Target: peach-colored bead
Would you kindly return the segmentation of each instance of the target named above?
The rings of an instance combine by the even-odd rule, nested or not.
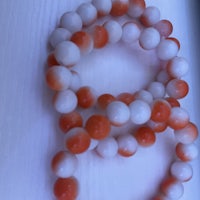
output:
[[[133,94],[129,93],[122,93],[117,96],[117,100],[121,101],[127,105],[128,105],[134,101],[134,99],[135,99]]]
[[[105,109],[109,103],[110,103],[116,100],[114,96],[110,94],[102,94],[102,95],[98,97],[97,102],[98,100],[98,105],[103,109]]]
[[[50,53],[48,56],[47,61],[47,65],[50,67],[54,66],[58,66],[59,64],[56,59],[54,55],[54,53]]]
[[[129,2],[128,15],[132,16],[130,17],[134,17],[136,18],[141,16],[145,9],[146,5],[145,1],[143,0],[130,0]]]
[[[87,121],[85,127],[85,128],[88,132],[91,138],[99,140],[101,140],[105,138],[109,135],[111,128],[109,120],[105,117],[101,115],[92,115]]]
[[[164,99],[172,106],[170,107],[180,107],[180,104],[178,100],[172,97],[168,97]]]
[[[151,120],[149,120],[147,124],[154,132],[159,133],[164,131],[164,129],[165,131],[167,127],[167,123],[165,122],[155,122]]]
[[[110,14],[113,16],[122,16],[127,13],[129,4],[129,0],[112,0],[112,8]]]
[[[108,42],[108,38],[109,38],[107,31],[103,26],[96,25],[94,28],[92,35],[93,37],[94,43],[94,47],[97,48],[101,48],[105,46]]]
[[[154,25],[154,26],[159,32],[161,36],[167,37],[171,34],[173,30],[173,26],[171,22],[168,20],[161,20]]]

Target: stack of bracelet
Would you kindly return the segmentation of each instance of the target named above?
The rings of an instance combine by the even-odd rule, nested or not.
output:
[[[133,156],[136,153],[138,144],[144,147],[152,146],[156,140],[156,133],[162,132],[168,127],[174,130],[174,135],[177,141],[175,150],[176,158],[170,167],[170,172],[161,185],[157,195],[155,194],[154,200],[175,199],[179,199],[183,194],[183,183],[191,179],[193,172],[192,167],[188,162],[197,157],[198,151],[194,142],[197,138],[198,132],[196,125],[190,121],[188,112],[180,106],[179,100],[186,96],[189,90],[188,84],[180,78],[187,73],[189,67],[187,61],[182,57],[176,56],[181,46],[177,38],[169,37],[172,32],[173,27],[170,21],[160,19],[160,12],[158,8],[152,6],[147,8],[144,0],[94,0],[90,3],[84,3],[79,6],[76,11],[72,11],[64,13],[60,20],[59,28],[54,29],[50,37],[50,43],[54,50],[48,55],[48,68],[46,74],[46,81],[49,87],[56,92],[53,99],[55,110],[62,114],[59,119],[59,127],[65,133],[64,138],[65,144],[64,149],[56,154],[52,160],[52,169],[58,177],[54,185],[54,194],[58,200],[75,200],[78,196],[78,190],[79,186],[78,181],[73,175],[78,165],[78,160],[76,155],[88,151],[96,151],[98,155],[106,158],[110,158],[117,155],[125,157]],[[110,43],[118,43],[119,41],[128,44],[139,43],[140,47],[145,50],[155,50],[156,54],[162,65],[153,82],[148,85],[148,87],[134,93],[129,93],[125,92],[116,96],[107,93],[96,97],[94,88],[82,85],[79,73],[73,69],[82,57],[96,49],[102,48]],[[129,123],[139,127],[131,133],[124,133],[116,137],[111,137],[111,126],[119,127]],[[86,120],[79,111],[80,109],[84,110],[93,108],[101,110],[100,114],[91,114]],[[126,22],[119,22],[122,16],[127,18]],[[109,19],[105,18],[109,15]]]

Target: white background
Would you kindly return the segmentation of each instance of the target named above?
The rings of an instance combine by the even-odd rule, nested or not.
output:
[[[76,9],[79,4],[85,0],[60,0],[0,0],[0,6],[1,10],[0,15],[0,199],[9,200],[15,199],[20,200],[53,200],[52,188],[55,178],[50,169],[50,162],[52,157],[58,150],[62,149],[62,136],[57,127],[57,121],[58,115],[52,107],[51,102],[52,93],[46,86],[44,79],[45,65],[48,49],[48,37],[58,23],[60,17],[64,12]],[[123,159],[119,157],[109,160],[104,160],[90,154],[85,154],[80,156],[80,164],[78,170],[75,175],[80,180],[81,188],[78,200],[106,200],[110,199],[121,200],[148,200],[157,189],[171,159],[173,152],[170,147],[173,146],[172,135],[159,135],[155,146],[147,149],[140,148],[136,155],[130,159]],[[173,36],[178,38],[181,43],[181,50],[178,55],[186,57],[190,64],[190,72],[185,78],[189,83],[191,89],[189,94],[182,104],[190,113],[191,120],[200,125],[198,104],[199,96],[199,82],[198,78],[199,72],[197,60],[198,60],[198,47],[195,38],[198,34],[196,26],[194,11],[190,1],[182,0],[147,0],[147,5],[153,5],[159,7],[161,14],[161,18],[169,19],[174,24],[174,29]],[[199,159],[191,163],[194,167],[194,176],[192,180],[184,185],[185,189],[183,200],[200,200],[199,188],[200,184]],[[102,49],[101,54],[97,50],[95,64],[104,59],[103,64],[113,66],[114,60],[105,60],[107,54]],[[103,77],[105,81],[114,76],[119,76],[119,71],[115,71]],[[118,90],[111,84],[110,89],[116,92],[125,88],[118,88]],[[94,73],[87,72],[88,78],[92,77]],[[120,51],[118,48],[112,55],[117,55]],[[87,82],[92,84],[93,78]]]

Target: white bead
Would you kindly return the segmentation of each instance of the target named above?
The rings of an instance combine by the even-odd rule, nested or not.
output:
[[[139,90],[141,91],[138,91],[134,97],[136,98],[134,99],[142,100],[149,104],[151,104],[153,102],[153,98],[152,94],[148,91],[144,90]]]
[[[107,106],[106,110],[107,116],[111,123],[113,123],[115,125],[120,125],[124,124],[129,120],[130,116],[130,112],[128,106],[124,103],[119,101],[116,101],[112,102]]]
[[[62,17],[61,18],[60,23],[61,27],[62,27],[68,30],[72,33],[76,32],[82,29],[82,20],[80,16],[75,12],[71,11],[72,12],[68,12],[64,13]]]
[[[168,39],[163,39],[159,44],[157,47],[156,51],[157,53],[158,58],[162,60],[169,60],[176,56],[178,52],[178,48],[177,44],[173,41]]]
[[[141,100],[136,100],[132,102],[129,106],[131,115],[131,119],[133,123],[138,124],[143,124],[147,122],[150,118],[151,114],[151,109],[149,105],[145,102]]]
[[[70,90],[65,90],[60,92],[59,92],[55,95],[54,102],[54,106],[57,112],[64,113],[68,113],[73,111],[77,106],[77,98],[74,92]]]
[[[145,28],[141,33],[141,34],[139,38],[139,42],[142,48],[146,50],[149,50],[155,48],[159,44],[160,40],[160,35],[158,31],[154,28],[150,27],[151,28]]]
[[[159,82],[151,82],[153,83],[149,83],[151,84],[149,85],[147,90],[151,93],[154,98],[154,99],[159,98],[163,98],[165,95],[165,88],[163,84]]]
[[[82,20],[83,24],[84,25],[86,26],[91,24],[96,20],[97,16],[97,9],[90,3],[84,3],[82,4],[78,7],[77,12],[80,16]]]
[[[141,16],[144,11],[145,7],[145,1],[141,0],[143,1],[136,1],[132,0],[128,2],[130,3],[129,4],[128,15],[134,18],[137,18]]]
[[[183,76],[188,72],[189,66],[188,62],[182,57],[177,57],[177,56],[175,57],[171,60],[169,62],[167,66],[168,74],[169,72],[170,76],[174,77],[175,78],[179,78]]]
[[[171,166],[170,171],[172,176],[174,176],[178,180],[182,182],[188,181],[192,178],[193,172],[191,165],[188,165],[190,164],[183,162],[181,162],[177,161],[179,162],[174,162]]]
[[[96,148],[99,142],[99,141],[91,138],[90,146],[89,146],[88,150],[92,150]]]
[[[170,77],[166,70],[161,70],[158,74],[156,78],[157,81],[161,83],[166,84],[170,79]]]
[[[50,36],[49,41],[51,45],[51,46],[55,48],[57,44],[58,44],[63,41],[68,40],[70,39],[72,34],[67,30],[63,28],[58,28],[56,29],[52,32]]]
[[[72,76],[71,82],[69,88],[75,92],[78,91],[79,87],[80,89],[81,83],[81,79],[78,73],[74,71],[71,71],[72,73],[71,72]]]
[[[104,25],[105,30],[106,29],[108,33],[109,41],[111,43],[115,43],[119,41],[121,39],[122,35],[122,29],[121,25],[117,22],[113,20],[111,20],[107,21]]]
[[[118,145],[115,139],[111,137],[109,137],[105,139],[100,141],[96,149],[99,155],[105,158],[110,158],[114,157],[117,153],[118,149]]]
[[[140,31],[141,33],[140,29],[137,24],[130,22],[125,24],[124,23],[122,30],[123,30],[122,35],[122,40],[127,43],[131,43],[136,41],[136,39],[137,41],[140,35]]]
[[[95,6],[97,10],[99,15],[101,16],[108,15],[110,12],[112,7],[112,3],[111,0],[93,0],[92,2],[94,6]]]
[[[58,44],[55,49],[55,57],[58,62],[62,65],[66,65],[65,66],[69,65],[73,65],[77,63],[79,61],[80,57],[80,51],[78,47],[72,42],[68,41],[65,41]]]

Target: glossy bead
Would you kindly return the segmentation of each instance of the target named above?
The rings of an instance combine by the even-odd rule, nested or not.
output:
[[[71,82],[69,87],[72,91],[76,92],[80,89],[81,83],[81,79],[79,75],[76,71],[71,70],[72,78],[71,77]]]
[[[79,31],[82,29],[82,21],[81,17],[75,12],[71,11],[69,12],[67,12],[62,15],[60,22],[61,27],[62,27],[68,30],[72,33]]]
[[[56,196],[57,200],[75,200],[78,195],[78,182],[76,178],[74,177],[71,177],[67,178],[58,178],[55,183],[54,186],[54,195]]]
[[[172,97],[166,97],[165,100],[169,103],[171,107],[180,107],[180,104],[178,100]]]
[[[67,90],[65,89],[69,88],[72,77],[72,75],[70,71],[65,67],[61,66],[53,66],[47,70],[46,77],[46,81],[48,86],[53,90],[59,91],[63,90]]]
[[[182,57],[176,57],[178,56],[175,57],[167,63],[167,71],[171,77],[176,78],[180,78],[186,74],[187,74],[189,67],[188,62]]]
[[[132,135],[128,134],[124,135],[120,135],[117,139],[118,145],[118,154],[119,154],[124,157],[128,157],[132,156],[136,153],[138,145],[136,140]]]
[[[82,87],[78,90],[76,94],[78,99],[78,105],[82,108],[86,109],[91,107],[94,106],[95,102],[96,104],[96,96],[94,90],[90,87],[85,86],[83,87]]]
[[[112,6],[112,4],[111,0],[93,0],[92,2],[93,4],[96,8],[98,12],[99,17],[100,16],[104,16],[109,14],[111,10]]]
[[[68,66],[76,64],[79,61],[80,57],[80,51],[77,45],[76,46],[73,42],[67,41],[65,41],[58,44],[55,49],[55,57],[56,59],[61,65]]]
[[[151,28],[145,28],[141,33],[139,39],[140,46],[144,49],[147,50],[153,49],[158,46],[158,45],[160,41],[160,35],[158,31],[154,28],[150,27]]]
[[[75,154],[79,154],[84,152],[87,151],[90,145],[90,137],[88,133],[84,128],[77,127],[69,130],[66,135],[65,145],[67,149],[68,150],[72,153]]]
[[[141,16],[145,9],[146,5],[145,1],[143,0],[130,0],[129,2],[128,15],[132,17],[137,18]]]
[[[155,28],[159,31],[160,35],[164,37],[168,37],[172,32],[173,31],[173,27],[172,23],[168,20],[161,20],[157,22],[154,26],[154,28]]]
[[[176,137],[177,141],[178,141],[184,144],[189,144],[193,142],[197,139],[198,135],[198,130],[196,126],[196,125],[191,122],[189,122],[187,126],[182,129],[178,130],[175,130],[174,133]]]
[[[167,127],[167,123],[165,122],[155,122],[151,120],[150,119],[147,123],[147,124],[154,132],[159,133],[165,131]]]
[[[59,45],[59,43],[70,39],[71,35],[71,32],[66,29],[62,28],[58,28],[56,29],[52,32],[50,36],[49,41],[52,47],[55,48],[58,43]]]
[[[176,178],[178,180],[182,182],[186,182],[190,180],[192,178],[193,172],[192,168],[190,164],[178,161],[174,162],[171,166],[170,171],[172,176]]]
[[[126,104],[127,105],[128,105],[134,101],[134,95],[133,95],[130,93],[122,93],[117,96],[117,100],[118,100]]]
[[[59,119],[59,126],[63,133],[67,133],[71,128],[78,127],[82,127],[83,123],[83,121],[82,116],[77,112],[76,111],[66,114],[62,114]]]
[[[167,84],[166,89],[166,91],[169,96],[175,98],[175,99],[179,99],[183,98],[187,95],[189,91],[189,87],[187,83],[183,80],[177,79],[173,79]]]
[[[127,43],[132,43],[138,40],[138,39],[140,35],[140,31],[141,33],[140,29],[136,23],[130,22],[128,22],[124,24],[122,28],[122,40]]]
[[[108,35],[108,42],[112,43],[116,43],[121,39],[122,35],[122,29],[121,25],[116,21],[114,20],[110,20],[104,23],[104,27],[107,31]]]
[[[131,121],[135,124],[143,124],[147,122],[150,118],[151,114],[151,110],[149,105],[145,102],[141,100],[136,100],[132,102],[129,106],[130,110],[130,113],[131,117],[130,115]]]
[[[134,134],[134,136],[139,144],[144,147],[152,146],[155,143],[156,139],[155,134],[152,129],[146,126],[141,126],[143,127],[138,128]]]
[[[97,16],[97,9],[90,3],[84,3],[82,4],[78,7],[77,12],[81,18],[84,26],[86,26],[90,25],[96,20]]]
[[[103,48],[108,42],[108,38],[109,38],[107,30],[102,26],[96,25],[93,30],[92,34],[94,42],[94,47],[97,48]]]
[[[152,107],[151,120],[155,122],[167,122],[167,121],[169,118],[171,112],[171,108],[170,104],[166,101],[162,99],[158,99],[153,102]]]
[[[151,93],[149,91],[145,90],[141,90],[137,92],[136,92],[135,96],[134,94],[135,99],[142,100],[149,104],[151,104],[153,101],[153,97]]]
[[[184,128],[189,122],[189,116],[188,112],[184,109],[180,107],[174,107],[171,109],[171,113],[168,120],[168,124],[172,129],[177,130]]]
[[[164,84],[165,85],[173,78],[171,77],[170,76],[165,69],[163,70],[162,70],[157,74],[156,79],[157,81]]]
[[[60,151],[53,157],[51,165],[53,171],[58,177],[65,178],[72,176],[76,169],[78,164],[78,160],[75,155],[72,154],[66,151]]]
[[[55,52],[53,52],[49,54],[47,60],[47,65],[50,67],[55,66],[59,66],[59,64],[56,59],[54,53]]]
[[[62,113],[69,113],[73,111],[77,106],[77,98],[74,92],[68,89],[68,90],[61,91],[55,94],[55,95],[53,99],[53,103],[56,111]]]
[[[101,140],[105,138],[109,135],[111,128],[109,120],[105,117],[101,115],[92,115],[86,122],[85,128],[90,136],[90,137],[97,140]]]
[[[112,0],[112,8],[110,13],[111,15],[116,17],[118,16],[122,16],[126,14],[128,10],[129,2],[129,0]]]
[[[191,161],[195,159],[198,155],[198,149],[196,145],[192,143],[190,144],[186,144],[178,143],[176,146],[176,154],[179,159],[185,162]]]
[[[152,95],[154,99],[163,98],[165,95],[165,88],[163,84],[159,82],[151,82],[148,87],[147,89]]]
[[[99,96],[97,100],[98,102],[99,107],[102,109],[106,109],[106,108],[108,105],[110,103],[116,100],[116,99],[113,95],[109,94],[103,94]]]
[[[100,141],[98,145],[97,146],[96,150],[98,154],[104,158],[111,158],[115,156],[116,156],[118,149],[118,145],[116,141],[113,137],[109,137],[105,139]]]
[[[112,102],[107,106],[106,111],[107,116],[110,121],[113,125],[119,126],[124,124],[129,121],[130,115],[130,111],[128,107],[125,103],[118,101],[114,101]]]

